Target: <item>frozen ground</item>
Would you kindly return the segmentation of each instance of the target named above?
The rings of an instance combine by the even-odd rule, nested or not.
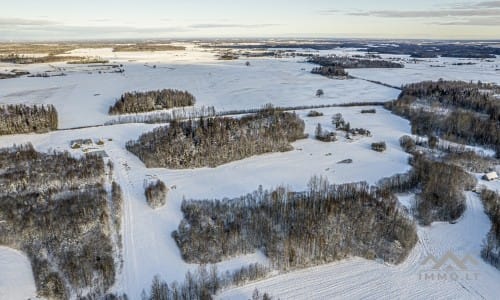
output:
[[[176,229],[182,217],[180,206],[183,198],[209,199],[239,196],[253,191],[260,185],[270,188],[285,184],[296,190],[304,190],[311,175],[324,175],[333,183],[364,181],[374,184],[381,178],[408,170],[407,155],[399,146],[398,137],[410,133],[409,122],[377,107],[377,114],[360,114],[361,107],[320,109],[326,115],[318,118],[306,118],[307,110],[297,112],[306,121],[306,131],[312,137],[295,142],[293,151],[252,157],[218,167],[186,170],[146,169],[142,162],[124,149],[125,143],[160,125],[129,124],[60,131],[39,135],[0,136],[0,147],[30,142],[40,151],[67,150],[77,155],[83,154],[80,150],[69,150],[70,140],[82,138],[105,139],[105,146],[94,146],[106,151],[115,166],[115,178],[122,187],[124,194],[123,250],[124,264],[113,290],[127,293],[130,299],[138,299],[143,287],[147,290],[154,275],[159,274],[168,282],[183,280],[186,271],[198,267],[184,262],[170,234]],[[219,110],[254,108],[266,103],[289,106],[371,101],[388,101],[398,96],[397,90],[358,80],[332,80],[310,74],[311,65],[302,63],[297,59],[250,59],[251,67],[244,66],[245,60],[216,61],[212,53],[188,47],[188,51],[153,53],[114,53],[109,49],[83,49],[75,51],[75,55],[99,56],[124,65],[125,74],[101,74],[84,66],[56,65],[65,68],[69,76],[61,77],[0,80],[0,103],[54,103],[59,111],[61,128],[100,124],[108,120],[107,108],[124,91],[168,88],[187,89],[197,97],[197,106],[214,105]],[[438,223],[426,228],[419,228],[420,241],[406,262],[397,267],[355,258],[333,264],[286,274],[223,293],[222,298],[249,298],[255,287],[282,299],[293,297],[301,299],[315,295],[319,298],[397,298],[400,294],[405,298],[489,298],[499,293],[500,273],[482,262],[478,256],[480,244],[490,226],[477,197],[469,194],[467,215],[456,225]],[[480,281],[439,283],[419,280],[420,261],[429,253],[439,256],[447,249],[452,249],[459,255],[470,253],[479,261]],[[343,138],[334,143],[321,143],[312,138],[316,124],[320,122],[324,129],[333,130],[330,119],[334,113],[341,113],[352,127],[362,127],[371,131],[373,136],[350,141]],[[165,207],[153,211],[145,202],[143,181],[158,177],[172,188]],[[400,70],[355,70],[374,80],[413,80]],[[261,252],[225,261],[219,265],[219,270],[228,270],[253,262],[267,263]],[[388,150],[382,153],[372,151],[369,144],[380,141],[387,142]],[[20,271],[10,271],[26,278],[33,278],[24,260],[25,268]],[[1,284],[10,278],[8,272],[2,272],[3,264],[0,269],[0,292],[4,290]],[[25,67],[38,72],[51,67],[45,64]],[[313,95],[318,88],[325,90],[325,97],[318,98]],[[443,68],[421,68],[433,76],[441,76],[432,72]],[[25,295],[9,294],[8,299],[25,299]],[[32,287],[25,290],[34,294],[33,281],[23,281]],[[347,158],[353,159],[353,164],[336,164]],[[468,76],[482,73],[477,65]],[[401,202],[408,203],[412,196],[408,196]],[[18,270],[9,262],[7,268]],[[0,69],[13,67],[0,64]],[[0,256],[6,251],[0,248]]]

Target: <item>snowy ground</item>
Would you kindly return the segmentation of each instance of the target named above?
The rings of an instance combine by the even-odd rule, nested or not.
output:
[[[27,257],[22,253],[12,249],[0,246],[0,299],[26,299],[36,296],[36,291],[35,284],[31,269],[31,265]]]
[[[139,159],[124,149],[125,143],[160,125],[128,124],[61,131],[39,135],[31,134],[0,137],[0,148],[31,141],[39,151],[68,150],[79,156],[82,150],[70,150],[69,141],[81,138],[104,139],[105,145],[97,148],[105,150],[115,165],[115,178],[122,187],[125,199],[123,230],[124,267],[113,290],[127,293],[130,299],[137,299],[143,288],[147,289],[154,275],[159,274],[167,281],[182,280],[186,271],[198,267],[184,262],[170,234],[176,229],[182,217],[180,205],[183,198],[212,198],[235,197],[251,192],[259,186],[270,188],[285,184],[296,190],[304,190],[311,175],[324,175],[333,183],[364,181],[374,185],[380,178],[408,171],[407,156],[399,146],[398,137],[410,133],[409,122],[377,107],[377,114],[360,114],[361,107],[319,109],[326,115],[316,118],[306,118],[307,111],[296,111],[305,121],[309,138],[295,142],[293,151],[252,157],[215,168],[181,170],[147,169]],[[188,47],[188,51],[152,53],[114,53],[109,49],[83,49],[74,51],[74,55],[98,56],[124,65],[125,74],[100,74],[83,66],[55,64],[65,68],[68,76],[47,78],[25,78],[0,80],[0,103],[53,103],[59,111],[61,128],[100,124],[108,120],[107,109],[124,91],[168,88],[187,89],[197,97],[197,106],[215,106],[217,110],[255,108],[267,103],[290,106],[372,101],[387,101],[396,98],[399,91],[360,80],[332,80],[308,73],[313,65],[303,63],[298,59],[250,59],[251,67],[244,66],[245,60],[216,61],[212,53]],[[249,298],[255,287],[280,298],[352,298],[398,298],[433,298],[438,297],[451,298],[492,297],[499,293],[500,273],[482,262],[478,256],[480,244],[489,229],[489,223],[476,196],[469,194],[467,215],[456,225],[439,224],[419,229],[420,241],[406,262],[397,267],[355,258],[333,264],[286,274],[223,293],[222,298]],[[429,253],[439,256],[447,249],[452,249],[459,255],[470,252],[479,262],[480,282],[440,283],[418,280],[419,262]],[[336,143],[321,143],[312,138],[317,122],[326,130],[333,130],[330,120],[334,113],[341,113],[351,126],[366,128],[372,132],[372,136],[351,140],[340,138]],[[153,211],[145,202],[143,181],[152,178],[159,178],[172,188],[165,207]],[[412,77],[400,70],[372,70],[350,70],[363,73],[363,77],[399,85],[395,80],[412,81]],[[266,263],[266,259],[260,252],[222,262],[218,270],[228,270],[253,262]],[[372,151],[369,144],[380,141],[387,142],[388,150],[382,153]],[[422,80],[440,76],[431,72],[445,68],[423,68]],[[47,65],[21,66],[38,72],[52,68]],[[0,296],[9,273],[3,273],[0,267]],[[15,271],[25,278],[33,278],[25,265],[24,271]],[[314,93],[319,87],[325,91],[325,97],[317,98]],[[482,73],[477,65],[466,77]],[[33,282],[25,281],[30,287],[25,289],[29,294],[34,292]],[[24,299],[26,295],[8,294],[10,299]],[[336,164],[350,158],[353,164]],[[2,64],[0,70],[14,67]],[[402,202],[409,203],[411,196],[407,196]],[[0,258],[6,250],[0,247]]]

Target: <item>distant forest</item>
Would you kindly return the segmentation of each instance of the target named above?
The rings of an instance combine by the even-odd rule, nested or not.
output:
[[[273,108],[269,108],[258,113],[236,118],[224,117],[200,118],[196,120],[180,121],[172,121],[169,126],[157,128],[151,132],[141,135],[137,141],[128,141],[125,147],[137,156],[149,167],[162,167],[175,169],[209,167],[215,167],[222,164],[260,154],[271,152],[283,152],[293,149],[290,143],[305,137],[304,130],[306,124],[294,113],[282,112]]]
[[[106,192],[105,185],[106,166],[100,157],[89,155],[78,159],[72,157],[67,153],[39,153],[30,145],[0,149],[0,218],[0,244],[23,251],[30,259],[38,294],[43,297],[51,299],[68,299],[78,295],[82,297],[89,296],[96,298],[101,297],[113,285],[117,271],[116,250],[111,242],[111,235],[118,235],[122,200],[118,184],[113,184],[111,196]]]
[[[381,59],[371,59],[354,57],[331,55],[327,56],[315,56],[309,57],[307,61],[311,63],[319,65],[325,67],[333,67],[345,69],[368,68],[404,68],[403,64]]]
[[[125,93],[116,101],[114,105],[109,108],[109,114],[113,115],[131,113],[138,113],[164,109],[168,109],[178,107],[191,106],[195,104],[196,100],[194,96],[188,92],[171,89],[163,89],[163,90],[140,92],[129,92]]]
[[[34,105],[30,106],[22,104],[18,104],[14,105],[0,105],[0,135],[19,134],[37,132],[44,132],[58,129],[58,115],[54,106],[50,105],[40,105],[42,106]]]
[[[416,228],[412,221],[398,209],[398,200],[390,191],[370,187],[365,183],[356,183],[340,185],[330,185],[324,178],[314,177],[310,180],[308,190],[304,192],[294,192],[282,186],[269,191],[260,189],[241,198],[220,200],[184,201],[181,208],[184,214],[184,218],[173,235],[185,260],[191,263],[214,263],[229,257],[254,252],[261,249],[270,260],[273,266],[283,270],[326,263],[341,259],[347,256],[356,256],[372,259],[379,258],[392,263],[399,263],[404,260],[417,241]]]
[[[338,41],[325,40],[314,43],[307,42],[305,43],[289,42],[270,42],[257,45],[254,44],[242,43],[231,45],[226,44],[222,45],[215,45],[211,44],[204,47],[218,48],[249,49],[274,50],[295,48],[300,49],[329,50],[337,48],[355,48],[364,49],[369,53],[379,54],[379,53],[399,55],[408,55],[414,58],[435,58],[439,57],[472,58],[494,58],[500,54],[500,49],[483,43],[460,43],[438,42],[430,43],[394,42],[390,43],[377,41]]]

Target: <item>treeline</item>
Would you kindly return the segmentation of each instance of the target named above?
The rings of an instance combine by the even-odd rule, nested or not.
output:
[[[111,235],[116,233],[116,229],[113,225],[119,220],[120,206],[117,196],[113,196],[113,211],[108,205],[109,196],[104,186],[105,166],[101,158],[91,155],[76,159],[65,153],[55,153],[47,154],[36,152],[31,145],[0,149],[0,221],[0,244],[25,252],[30,259],[38,294],[43,297],[51,299],[65,299],[83,296],[88,294],[103,295],[114,283],[116,271],[114,247],[111,242]],[[113,190],[119,189],[115,184]]]
[[[412,127],[412,133],[423,136],[430,135],[438,136],[451,141],[468,144],[480,145],[495,148],[498,157],[500,153],[500,103],[493,95],[499,92],[499,87],[487,84],[477,83],[469,83],[457,81],[440,81],[434,82],[423,82],[405,86],[396,101],[387,103],[386,107],[395,113],[410,120]],[[445,110],[444,114],[440,110]]]
[[[144,123],[148,124],[167,123],[174,121],[204,117],[213,117],[217,115],[213,106],[208,107],[203,106],[199,107],[192,107],[186,108],[186,107],[174,109],[167,111],[156,111],[145,114],[124,115],[120,115],[115,119],[106,122],[105,125],[125,124],[132,123]]]
[[[58,125],[58,115],[54,106],[50,105],[40,105],[42,106],[34,105],[30,106],[22,104],[18,104],[14,105],[0,105],[0,135],[17,134],[36,132],[43,132],[57,129]]]
[[[486,213],[489,217],[492,223],[491,229],[486,238],[485,242],[481,251],[481,255],[484,259],[490,263],[498,269],[500,269],[500,195],[497,193],[486,189],[481,192],[481,197]]]
[[[160,123],[168,123],[174,121],[178,121],[203,117],[205,118],[218,116],[219,117],[260,113],[268,109],[269,103],[263,106],[265,107],[222,111],[216,112],[214,106],[204,107],[205,106],[196,107],[173,109],[170,111],[157,111],[146,114],[126,115],[120,115],[115,119],[106,122],[105,125],[109,125],[135,123],[147,123],[151,124]],[[352,102],[348,103],[325,104],[317,105],[309,105],[280,107],[274,107],[275,110],[285,111],[289,111],[313,109],[337,107],[357,107],[378,106],[382,106],[386,105],[386,102]]]
[[[187,91],[183,91],[170,89],[163,89],[163,90],[140,92],[129,92],[125,93],[116,101],[114,105],[109,108],[109,115],[146,112],[177,107],[191,106],[195,104],[195,97]]]
[[[315,56],[309,57],[307,61],[314,64],[317,64],[324,67],[334,67],[343,69],[347,69],[352,68],[352,69],[361,68],[404,68],[403,64],[390,61],[386,60],[376,59],[366,59],[355,57],[342,56],[332,55],[327,56]]]
[[[211,265],[207,268],[205,265],[201,265],[195,272],[188,271],[183,282],[179,283],[175,281],[169,285],[169,284],[161,279],[158,275],[153,278],[149,293],[143,290],[140,300],[208,300],[219,291],[225,288],[233,286],[239,286],[249,282],[264,278],[270,270],[262,265],[255,263],[248,266],[244,266],[232,272],[218,273],[216,265]]]
[[[14,54],[10,54],[6,55],[0,56],[0,62],[4,63],[21,64],[35,64],[48,63],[61,62],[79,60],[84,59],[84,57],[74,56],[62,56],[54,55],[50,54],[45,56],[34,56]]]
[[[305,123],[294,113],[288,113],[269,108],[259,113],[238,118],[231,118],[227,117],[203,118],[179,122],[174,121],[168,126],[157,128],[151,132],[141,135],[137,141],[130,141],[126,143],[126,149],[138,156],[148,167],[163,167],[177,169],[188,168],[213,167],[233,161],[268,152],[283,152],[293,149],[290,143],[305,137],[304,133]]]
[[[356,256],[372,259],[379,258],[392,263],[399,263],[404,260],[417,241],[415,225],[397,209],[397,197],[388,191],[370,187],[365,183],[356,183],[340,185],[331,185],[323,178],[313,177],[310,181],[308,190],[304,192],[293,192],[281,186],[271,191],[260,188],[253,193],[236,199],[189,201],[184,200],[181,207],[184,217],[177,230],[172,235],[180,249],[184,260],[191,263],[214,263],[230,257],[262,250],[269,259],[273,267],[283,270],[326,263],[341,259],[347,256]]]

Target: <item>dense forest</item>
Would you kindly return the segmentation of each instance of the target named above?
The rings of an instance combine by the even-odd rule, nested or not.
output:
[[[305,137],[304,133],[305,123],[294,113],[289,113],[269,108],[258,113],[244,116],[240,118],[220,117],[183,121],[172,121],[169,126],[157,128],[151,132],[141,135],[137,141],[128,141],[125,147],[137,156],[149,167],[163,167],[177,169],[188,168],[213,167],[233,161],[268,152],[284,152],[294,148],[289,144],[294,141]]]
[[[342,56],[332,55],[327,56],[313,56],[308,58],[308,62],[319,65],[325,67],[334,67],[343,69],[368,68],[404,68],[403,64],[390,61],[386,60],[376,59],[367,59],[355,57]]]
[[[170,89],[163,89],[163,90],[140,92],[129,92],[125,93],[116,101],[114,105],[109,108],[109,114],[111,115],[131,113],[138,113],[164,109],[168,109],[178,107],[191,106],[195,104],[195,97],[187,91],[182,91]]]
[[[389,191],[370,187],[365,183],[356,183],[340,185],[331,185],[323,178],[313,177],[310,181],[306,192],[294,192],[282,187],[268,191],[261,188],[253,193],[236,199],[189,201],[184,201],[181,207],[184,217],[177,230],[172,234],[178,245],[185,260],[191,263],[214,263],[229,257],[261,250],[270,260],[273,267],[284,270],[331,262],[349,256],[356,256],[372,259],[378,258],[393,263],[399,263],[404,260],[417,241],[415,225],[407,217],[398,210],[397,198]]]
[[[486,214],[489,216],[492,223],[491,229],[487,236],[481,252],[482,257],[487,261],[500,270],[500,195],[496,192],[488,190],[483,190],[481,194],[481,198],[484,206]]]
[[[29,133],[34,132],[43,132],[57,129],[58,125],[58,115],[55,107],[51,105],[45,106],[44,105],[40,106],[35,105],[31,106],[20,104],[14,105],[0,105],[0,135]]]
[[[412,127],[412,133],[424,136],[431,135],[438,136],[451,141],[467,144],[480,145],[494,148],[497,152],[497,156],[500,156],[500,102],[494,95],[500,93],[500,87],[488,84],[479,83],[470,83],[458,81],[445,81],[441,80],[436,82],[428,81],[405,86],[396,101],[388,103],[386,107],[395,113],[410,120]]]
[[[117,266],[115,249],[111,242],[111,235],[117,235],[121,210],[121,195],[117,184],[113,184],[112,195],[106,193],[105,182],[106,166],[100,157],[89,155],[78,159],[72,157],[67,153],[39,153],[30,145],[0,149],[0,221],[0,244],[22,251],[30,258],[37,289],[40,296],[52,299],[65,299],[77,296],[104,295],[109,287],[114,283]]]

